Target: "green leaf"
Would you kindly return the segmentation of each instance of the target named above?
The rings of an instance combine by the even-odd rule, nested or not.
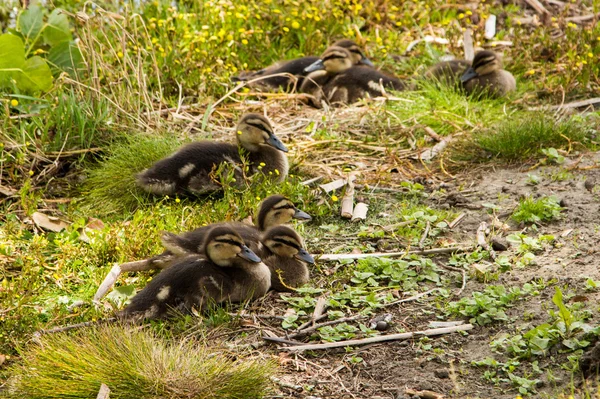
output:
[[[24,67],[25,61],[25,53],[23,41],[19,37],[9,34],[0,35],[0,87],[5,87],[10,84],[10,80],[18,71]]]
[[[44,59],[38,56],[34,56],[26,60],[24,67],[21,73],[15,74],[14,77],[17,82],[17,86],[22,90],[31,92],[44,91],[49,90],[52,86],[53,79],[52,74],[48,65]]]
[[[18,24],[18,28],[25,38],[27,42],[29,42],[35,39],[42,29],[44,24],[43,20],[44,14],[44,9],[36,5],[31,5],[28,9],[22,12],[19,17]]]
[[[574,318],[572,314],[566,307],[563,300],[563,296],[562,292],[559,287],[556,287],[555,294],[552,299],[553,303],[558,307],[559,311],[559,315],[561,319],[564,323],[568,332],[569,330]]]
[[[81,67],[83,59],[82,55],[78,47],[72,42],[63,42],[51,48],[48,54],[47,59],[51,66],[52,72],[55,76],[63,71],[68,73],[74,78],[77,70]]]
[[[69,42],[72,40],[72,36],[69,25],[68,19],[61,9],[55,9],[50,15],[48,19],[47,25],[44,30],[43,33],[44,42],[49,45],[54,46],[64,42]]]

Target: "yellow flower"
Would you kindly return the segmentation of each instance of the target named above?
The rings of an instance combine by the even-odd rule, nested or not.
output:
[[[30,176],[33,176],[34,172],[33,170],[30,170],[29,173]]]
[[[465,14],[461,13],[458,15],[458,19],[463,19],[465,16]]]
[[[180,203],[180,199],[178,198],[176,198],[175,201],[176,203]]]
[[[260,201],[261,200],[260,196],[256,196],[256,200]]]
[[[274,170],[277,175],[279,176],[280,174],[279,170],[277,169]]]
[[[336,195],[332,195],[331,198],[331,199],[333,202],[337,202],[338,201],[338,197]]]
[[[283,31],[285,32],[289,32],[289,28],[285,27],[283,27]]]
[[[532,69],[528,71],[527,72],[528,75],[532,75],[535,74],[535,70]]]
[[[13,98],[10,102],[11,106],[14,107],[18,106],[19,104],[18,100],[14,99]]]
[[[591,58],[595,56],[594,55],[592,52],[590,52],[586,55]]]
[[[241,135],[242,133],[241,129],[240,131],[239,129],[237,132],[238,135]]]
[[[296,21],[293,21],[291,25],[293,29],[298,29],[300,28],[300,24]]]
[[[123,52],[119,51],[117,54],[118,57],[121,58],[124,56]]]
[[[248,44],[248,40],[244,39],[242,39],[242,44],[247,45]]]
[[[266,166],[267,165],[263,162],[262,161],[259,165],[262,167]]]

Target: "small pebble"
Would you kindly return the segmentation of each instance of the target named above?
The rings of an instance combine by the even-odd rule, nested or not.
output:
[[[434,373],[435,377],[442,379],[444,379],[449,378],[449,374],[448,370],[444,369],[440,370],[435,370]]]

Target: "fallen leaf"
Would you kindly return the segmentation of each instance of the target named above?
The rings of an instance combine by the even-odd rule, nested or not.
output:
[[[90,217],[88,220],[88,222],[85,227],[88,229],[93,230],[101,230],[105,228],[105,226],[102,220],[96,218]]]
[[[70,224],[55,217],[51,217],[39,212],[35,212],[31,217],[33,221],[38,227],[51,231],[55,232],[59,232],[63,230],[70,225]]]

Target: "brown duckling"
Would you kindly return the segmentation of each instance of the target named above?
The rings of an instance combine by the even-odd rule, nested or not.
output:
[[[220,164],[226,163],[234,164],[236,179],[242,180],[242,172],[238,165],[242,163],[238,146],[245,150],[251,168],[250,173],[254,173],[261,168],[264,173],[271,173],[276,176],[278,182],[283,181],[287,175],[288,169],[288,159],[283,153],[289,151],[275,135],[270,122],[262,115],[251,113],[242,116],[236,128],[238,145],[204,140],[186,145],[172,155],[157,162],[152,166],[137,176],[137,184],[146,191],[153,194],[162,195],[189,192],[193,194],[202,194],[220,189],[220,185],[213,177],[214,172]]]
[[[261,253],[262,260],[269,268],[271,272],[271,288],[277,291],[290,291],[307,283],[310,277],[307,263],[314,264],[314,258],[305,250],[302,238],[290,227],[283,225],[279,225],[269,229],[262,235],[261,242],[264,247]]]
[[[165,269],[181,258],[193,254],[203,254],[202,247],[208,232],[216,226],[231,226],[242,237],[248,247],[256,252],[260,252],[259,244],[260,238],[260,233],[271,227],[288,223],[293,219],[304,220],[310,220],[311,216],[296,207],[292,201],[281,195],[272,195],[262,201],[256,215],[256,226],[238,222],[224,222],[201,227],[191,231],[178,234],[163,232],[162,241],[166,250],[162,253],[151,258],[122,264],[114,266],[99,287],[94,296],[95,301],[100,300],[114,285],[121,273],[142,271],[154,269]]]
[[[315,56],[307,56],[287,61],[280,61],[266,68],[257,71],[245,73],[233,78],[234,81],[248,81],[262,77],[266,77],[254,83],[253,86],[264,89],[273,89],[282,88],[287,91],[291,90],[292,88],[301,86],[305,74],[304,69],[320,59]],[[333,44],[346,49],[351,53],[354,64],[373,66],[372,62],[367,58],[362,50],[354,41],[347,39],[342,39]],[[268,75],[287,74],[293,75],[296,79],[286,75],[267,77]]]
[[[512,91],[516,90],[516,83],[515,79],[511,73],[503,69],[501,59],[494,51],[483,50],[476,53],[472,63],[465,60],[456,60],[439,63],[435,65],[426,72],[425,77],[445,82],[448,84],[454,84],[461,85],[468,94],[484,94],[493,97],[501,97]]]
[[[241,237],[232,228],[225,226],[218,226],[210,230],[203,245],[204,256],[192,255],[181,258],[176,264],[160,273],[141,291],[132,299],[130,304],[118,315],[123,318],[132,318],[153,319],[165,317],[172,310],[189,310],[193,307],[204,308],[209,302],[220,303],[227,301],[238,302],[264,295],[270,287],[270,271],[260,258],[245,245]]]
[[[407,84],[394,76],[383,73],[375,69],[355,66],[352,62],[352,56],[348,50],[337,46],[330,46],[323,54],[320,59],[305,69],[308,74],[301,87],[301,92],[309,94],[315,98],[308,102],[319,109],[322,101],[332,104],[349,104],[368,96],[373,97],[384,95],[384,89],[403,90],[408,88]]]

